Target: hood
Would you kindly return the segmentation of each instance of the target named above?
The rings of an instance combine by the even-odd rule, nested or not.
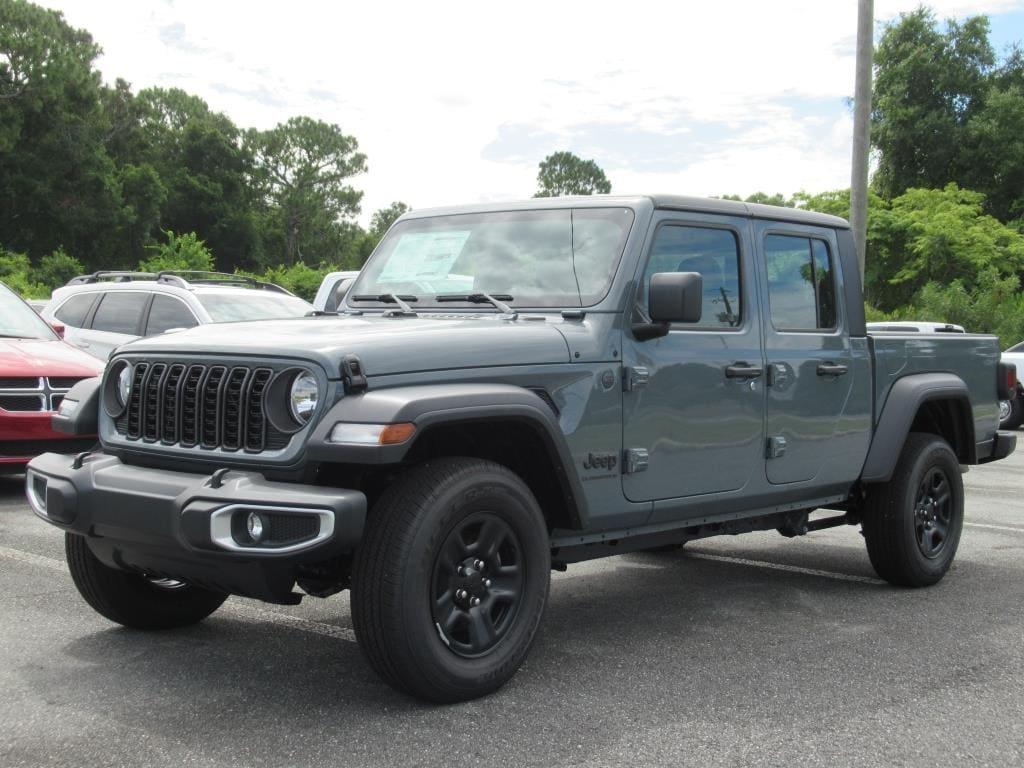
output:
[[[20,376],[91,377],[100,374],[105,366],[102,362],[62,341],[55,339],[20,339],[0,338],[0,375],[12,377]]]
[[[358,355],[368,376],[461,368],[531,364],[564,363],[570,360],[568,346],[562,334],[548,321],[503,320],[487,314],[461,316],[424,314],[418,317],[385,317],[381,315],[308,317],[299,319],[204,325],[187,331],[142,339],[120,347],[118,352],[163,354],[182,353],[242,355],[260,358],[300,357],[318,362],[333,379],[338,375],[339,363],[345,354]]]

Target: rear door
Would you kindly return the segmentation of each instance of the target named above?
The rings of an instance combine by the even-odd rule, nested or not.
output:
[[[813,480],[832,457],[843,457],[847,438],[854,434],[860,441],[861,427],[844,429],[841,422],[849,400],[857,367],[854,363],[839,284],[838,248],[834,230],[777,222],[755,221],[753,226],[759,250],[762,292],[766,300],[765,322],[766,390],[766,477],[772,485]]]
[[[86,351],[90,351],[88,341],[84,336],[88,333],[87,326],[89,317],[98,294],[93,291],[74,294],[60,304],[53,316],[54,321],[65,326],[64,339],[69,343]]]
[[[117,290],[105,292],[100,301],[93,311],[89,328],[82,333],[81,337],[89,352],[100,359],[107,360],[114,349],[137,338],[143,334],[142,330],[152,293],[144,291]]]

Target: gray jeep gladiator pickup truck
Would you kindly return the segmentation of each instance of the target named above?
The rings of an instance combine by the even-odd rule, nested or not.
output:
[[[1015,368],[1001,364],[996,337],[969,334],[867,334],[852,235],[845,220],[810,212],[717,200],[658,196],[571,198],[417,211],[402,216],[384,237],[337,311],[294,320],[214,326],[132,342],[115,351],[103,376],[74,386],[53,421],[67,433],[101,435],[99,449],[76,457],[46,454],[30,462],[27,496],[37,515],[65,531],[69,570],[84,599],[103,616],[129,627],[160,629],[198,623],[233,593],[286,605],[350,588],[354,630],[371,666],[393,687],[441,703],[469,699],[496,690],[520,667],[537,632],[548,594],[551,569],[586,559],[676,545],[701,537],[775,529],[788,537],[835,525],[860,525],[876,572],[894,585],[924,587],[942,579],[957,550],[964,515],[962,466],[998,460],[1015,449],[1015,436],[997,431],[998,401],[1015,387]]]

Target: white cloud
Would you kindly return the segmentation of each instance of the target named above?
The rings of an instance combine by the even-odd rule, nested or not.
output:
[[[269,127],[295,113],[336,122],[358,138],[369,159],[370,172],[355,183],[366,191],[363,216],[397,198],[418,206],[530,196],[535,186],[536,163],[548,152],[566,147],[590,154],[606,169],[616,191],[668,191],[696,194],[821,190],[848,184],[850,120],[843,99],[853,92],[853,41],[856,7],[854,0],[788,0],[715,3],[522,2],[502,5],[463,2],[425,3],[250,2],[245,5],[194,0],[97,3],[93,0],[63,0],[49,4],[64,11],[72,24],[89,29],[105,50],[99,65],[108,81],[122,76],[139,89],[152,85],[180,87],[198,94],[242,126]],[[996,13],[1024,9],[1023,0],[929,0],[941,18],[979,12]],[[498,151],[504,126],[524,126],[551,143],[519,154],[511,144]],[[916,8],[918,0],[875,0],[877,20]],[[675,148],[673,168],[658,168],[659,136]]]

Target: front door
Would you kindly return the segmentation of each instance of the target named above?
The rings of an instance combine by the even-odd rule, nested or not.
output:
[[[765,354],[767,362],[766,447],[766,477],[772,485],[812,480],[820,473],[824,463],[844,454],[839,449],[853,431],[840,428],[856,373],[838,287],[836,238],[832,230],[758,221],[754,225],[767,304],[765,327]]]
[[[762,483],[764,462],[764,385],[760,319],[754,270],[750,262],[749,227],[747,219],[707,215],[661,212],[654,219],[647,258],[639,278],[638,302],[644,312],[650,276],[660,272],[699,272],[703,280],[702,318],[697,324],[673,326],[665,337],[639,342],[626,330],[623,353],[626,376],[623,413],[624,449],[647,453],[647,469],[623,474],[623,491],[630,501],[662,500],[732,491],[743,488],[751,478]]]

